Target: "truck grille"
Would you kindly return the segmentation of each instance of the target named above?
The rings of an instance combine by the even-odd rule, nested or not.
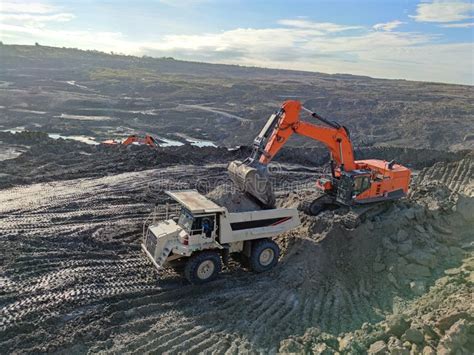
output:
[[[149,232],[147,235],[146,241],[145,244],[146,248],[150,254],[154,257],[157,241],[157,239],[155,235],[153,233]]]

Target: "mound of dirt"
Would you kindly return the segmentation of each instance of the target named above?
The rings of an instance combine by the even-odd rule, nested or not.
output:
[[[0,161],[0,188],[41,182],[91,177],[100,177],[125,172],[130,172],[186,164],[198,165],[207,164],[225,164],[234,159],[242,158],[243,150],[229,150],[225,148],[205,147],[197,147],[190,145],[185,145],[177,147],[165,147],[153,148],[135,145],[121,146],[90,145],[75,141],[60,139],[53,139],[42,133],[36,132],[23,132],[14,134],[8,133],[2,134],[10,142],[18,142],[22,144],[28,142],[31,148],[15,159]]]
[[[472,304],[474,236],[474,194],[458,194],[442,183],[428,182],[423,176],[408,200],[395,203],[391,209],[363,223],[353,231],[343,228],[339,216],[329,211],[318,217],[305,217],[300,235],[305,234],[305,240],[289,237],[286,263],[298,263],[302,272],[296,278],[298,287],[313,285],[315,292],[322,287],[329,291],[329,300],[323,305],[330,308],[333,319],[328,327],[321,319],[307,328],[302,336],[290,337],[280,342],[279,352],[332,353],[369,353],[376,354],[395,353],[399,354],[422,353],[430,354],[473,353],[474,309]],[[472,162],[460,162],[455,165],[464,168],[447,171],[443,177],[448,181],[459,181],[472,167]],[[439,164],[438,168],[443,168],[447,165]],[[449,184],[456,189],[457,185]]]
[[[280,344],[279,351],[283,353],[332,353],[351,354],[355,353],[384,354],[472,354],[474,347],[474,308],[472,304],[472,296],[474,259],[471,257],[464,260],[460,267],[445,270],[445,276],[440,277],[422,296],[408,303],[400,313],[390,315],[383,321],[376,324],[364,323],[361,328],[355,331],[336,335],[321,331],[318,327],[308,328],[303,336],[285,339]]]

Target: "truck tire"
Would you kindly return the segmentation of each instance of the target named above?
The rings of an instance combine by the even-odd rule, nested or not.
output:
[[[280,251],[278,246],[273,240],[267,239],[261,239],[253,242],[252,247],[251,254],[249,259],[250,267],[253,271],[258,272],[263,272],[268,270],[274,267],[278,262]]]
[[[214,280],[221,271],[222,267],[221,259],[219,253],[215,251],[205,251],[192,255],[187,262],[184,269],[184,274],[187,280],[192,284],[202,284]]]

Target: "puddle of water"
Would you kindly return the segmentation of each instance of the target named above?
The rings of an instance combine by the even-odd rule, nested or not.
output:
[[[194,138],[182,133],[177,133],[176,136],[180,136],[179,137],[184,139],[189,143],[194,146],[201,147],[217,147],[217,146],[214,142],[207,140],[203,140]]]
[[[155,115],[153,116],[159,115],[155,112],[158,110],[154,109],[150,109],[148,110],[132,111],[125,111],[128,112],[136,114],[151,115]]]
[[[25,113],[37,114],[42,115],[46,114],[48,112],[32,110],[22,109],[10,109],[10,111]]]
[[[0,130],[3,132],[9,132],[15,134],[15,133],[19,133],[25,131],[25,127],[19,126],[21,127],[17,127],[10,129]]]
[[[16,158],[17,157],[27,150],[27,146],[17,146],[5,145],[5,147],[0,140],[0,161]]]
[[[217,147],[217,145],[211,141],[205,140],[201,140],[190,137],[184,135],[180,135],[182,139],[183,138],[189,143],[194,146],[201,147]],[[179,146],[183,146],[184,144],[182,142],[165,138],[159,137],[161,136],[156,136],[157,139],[164,141],[164,143],[160,143],[159,146],[164,147]]]
[[[154,136],[161,141],[163,141],[163,143],[161,143],[157,144],[161,147],[168,147],[179,146],[183,146],[184,144],[182,142],[165,138],[157,136]]]
[[[98,145],[99,143],[95,141],[94,137],[90,137],[78,135],[64,136],[59,134],[53,133],[47,133],[50,138],[55,139],[61,139],[59,138],[66,139],[79,141],[81,142],[92,145]],[[9,132],[14,134],[23,132],[25,131],[25,127],[16,127],[12,129],[1,130],[1,132]]]
[[[70,85],[78,87],[84,89],[88,89],[88,87],[84,85],[80,85],[75,82],[77,81],[72,80],[70,81],[65,82]]]
[[[56,134],[48,133],[48,136],[53,139],[58,139],[62,138],[63,139],[74,140],[78,141],[91,145],[97,145],[101,143],[96,142],[94,138],[93,137],[81,136],[82,135],[65,136],[58,134]]]
[[[185,140],[188,141],[191,145],[199,147],[218,147],[212,141],[200,140],[188,138]]]
[[[79,115],[65,114],[63,113],[59,116],[53,116],[55,117],[69,119],[75,120],[94,121],[101,121],[114,120],[114,118],[109,116],[89,116]]]
[[[55,139],[66,139],[79,141],[88,144],[92,145],[96,145],[101,144],[94,139],[96,138],[80,135],[72,135],[68,136],[55,133],[47,133],[50,138]],[[154,135],[155,138],[162,142],[157,145],[163,147],[175,147],[182,146],[185,144],[183,142],[166,138],[160,136]],[[217,147],[217,145],[211,141],[194,139],[195,138],[186,137],[185,140],[194,146],[201,147]],[[12,129],[1,130],[2,132],[19,133],[25,131],[25,127],[16,127]],[[114,139],[119,142],[124,139]]]
[[[120,98],[127,100],[131,100],[148,101],[152,101],[152,99],[150,98],[140,97],[136,97],[124,96]]]

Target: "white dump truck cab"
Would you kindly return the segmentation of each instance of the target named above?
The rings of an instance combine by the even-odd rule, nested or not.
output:
[[[230,255],[236,256],[247,267],[257,272],[265,271],[275,266],[278,262],[279,252],[278,246],[271,238],[298,226],[300,222],[297,209],[276,209],[231,213],[223,206],[218,205],[195,190],[184,190],[180,191],[165,191],[176,202],[171,213],[167,207],[164,219],[154,221],[149,225],[144,225],[144,237],[142,248],[147,256],[158,269],[184,263],[184,274],[189,281],[196,284],[206,282],[216,278],[222,267],[222,262],[226,263]]]

